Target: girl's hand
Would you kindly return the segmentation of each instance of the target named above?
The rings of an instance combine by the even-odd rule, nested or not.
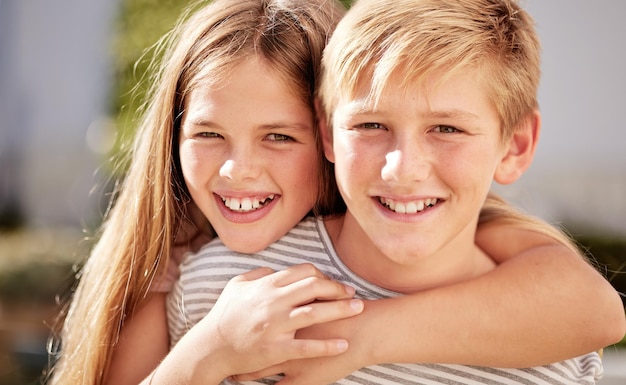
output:
[[[206,381],[220,380],[236,373],[251,373],[290,360],[335,355],[346,352],[348,345],[346,340],[334,338],[296,338],[296,331],[317,324],[353,316],[363,311],[363,304],[361,300],[350,299],[354,294],[354,289],[330,280],[311,264],[301,264],[276,273],[268,268],[260,268],[234,278],[229,282],[210,313],[187,333],[173,350],[189,349],[202,358],[194,368],[194,373],[206,372],[199,375]]]
[[[308,339],[322,339],[332,335],[350,340],[350,349],[341,355],[307,358],[287,361],[274,366],[256,372],[231,376],[238,381],[247,381],[272,376],[280,373],[284,374],[284,378],[278,383],[282,385],[322,385],[332,383],[341,379],[369,364],[363,354],[357,335],[363,333],[360,320],[361,316],[344,320],[339,320],[315,325],[298,331],[297,338]]]

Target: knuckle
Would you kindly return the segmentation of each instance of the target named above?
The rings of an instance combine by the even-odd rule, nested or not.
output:
[[[311,277],[306,280],[306,287],[310,292],[315,294],[318,295],[326,292],[328,288],[327,283],[328,281],[325,280],[317,277]]]
[[[317,312],[315,307],[310,305],[306,305],[298,308],[294,310],[292,314],[292,318],[303,318],[308,320],[315,319],[317,316]]]
[[[318,271],[318,270],[313,264],[309,263],[304,263],[298,266],[303,272],[304,274],[309,275],[316,275]]]
[[[298,353],[301,357],[310,357],[314,355],[314,350],[310,343],[302,342],[296,345],[296,349]]]

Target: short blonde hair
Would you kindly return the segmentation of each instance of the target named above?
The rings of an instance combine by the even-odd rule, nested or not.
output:
[[[450,73],[471,69],[478,74],[501,118],[503,136],[505,140],[519,122],[537,107],[537,93],[540,75],[540,46],[532,18],[512,0],[358,0],[338,26],[325,52],[323,60],[323,76],[319,95],[330,122],[338,97],[352,98],[359,87],[370,85],[370,98],[377,101],[393,73],[402,75],[405,87],[414,85],[435,71]]]

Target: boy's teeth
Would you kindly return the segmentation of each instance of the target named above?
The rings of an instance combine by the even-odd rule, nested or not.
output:
[[[438,201],[436,198],[430,198],[422,200],[418,200],[409,202],[397,202],[391,199],[381,197],[380,202],[386,207],[392,211],[402,214],[414,214],[422,211],[426,208],[434,206]]]
[[[246,212],[255,210],[259,208],[274,199],[275,195],[273,194],[262,200],[258,198],[242,198],[242,199],[231,197],[226,198],[222,196],[222,200],[227,207],[231,210],[241,212]]]

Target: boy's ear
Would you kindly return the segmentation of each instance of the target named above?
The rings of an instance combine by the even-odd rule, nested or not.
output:
[[[318,125],[319,130],[323,145],[325,157],[331,162],[334,163],[334,157],[333,144],[332,133],[330,128],[327,122],[327,116],[324,110],[321,105],[320,99],[315,99],[315,109]]]
[[[496,169],[494,180],[501,184],[509,184],[515,182],[528,168],[532,162],[535,152],[539,136],[541,124],[540,112],[536,110],[527,117],[515,131],[509,141],[507,151]]]

